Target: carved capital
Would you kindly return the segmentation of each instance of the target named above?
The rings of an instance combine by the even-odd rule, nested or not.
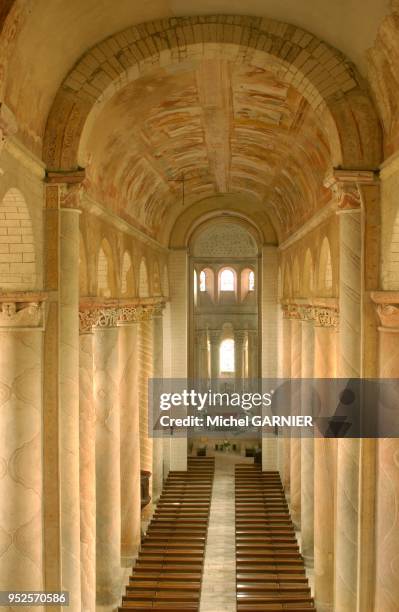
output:
[[[212,346],[213,345],[217,345],[220,341],[221,337],[221,333],[220,330],[209,330],[208,335],[209,333],[209,340]]]
[[[152,314],[153,318],[160,318],[163,316],[163,312],[165,307],[165,303],[161,302],[153,305],[152,310],[153,310]]]
[[[301,321],[312,322],[316,325],[322,327],[337,327],[339,323],[339,318],[338,309],[336,306],[327,304],[295,303],[289,303],[287,302],[282,304],[283,313],[283,317],[287,319],[297,320]]]
[[[336,169],[324,180],[324,185],[332,191],[338,211],[360,210],[361,206],[361,185],[368,185],[375,184],[377,180],[375,173],[371,171],[362,171],[340,170]]]
[[[154,315],[155,309],[154,305],[146,305],[141,307],[139,314],[139,320],[142,321],[148,321],[152,319]]]
[[[154,317],[161,317],[165,302],[157,302],[141,304],[138,301],[131,303],[127,301],[112,299],[108,301],[101,301],[96,298],[83,298],[80,305],[79,317],[80,327],[80,333],[86,333],[96,329],[132,324],[150,320]]]
[[[122,325],[125,324],[138,323],[140,319],[140,312],[141,308],[138,306],[124,306],[119,309],[118,325]]]
[[[314,324],[319,327],[337,327],[339,323],[339,317],[337,309],[332,308],[316,306],[313,310],[314,314]]]
[[[62,209],[81,210],[81,205],[82,199],[84,192],[84,183],[74,184],[65,184],[61,186],[60,191],[60,208]]]
[[[399,331],[399,292],[381,291],[371,293],[371,298],[374,303],[379,322],[383,329]]]
[[[22,328],[43,329],[44,325],[44,307],[43,302],[2,302],[0,305],[0,330],[5,329],[16,328],[14,329]]]
[[[98,329],[116,327],[118,322],[118,309],[111,307],[109,308],[96,308],[84,310],[79,312],[79,322],[80,332],[82,333]]]
[[[295,303],[283,303],[282,306],[283,314],[283,318],[288,319],[299,320],[300,318],[300,313],[298,305]]]
[[[238,331],[234,331],[234,337],[236,344],[244,344],[245,341],[247,336],[247,332],[242,330],[236,330]]]
[[[47,190],[47,208],[54,208],[80,210],[82,198],[85,188],[85,170],[70,172],[48,172],[46,176]]]

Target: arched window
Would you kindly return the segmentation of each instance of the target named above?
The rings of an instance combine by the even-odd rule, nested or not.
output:
[[[149,297],[150,293],[149,288],[149,282],[146,262],[143,257],[140,264],[139,273],[139,297]]]
[[[122,295],[132,295],[133,291],[134,282],[133,273],[133,268],[131,258],[129,253],[125,250],[123,257],[121,279],[121,289]]]
[[[98,295],[105,297],[110,297],[112,293],[112,271],[111,267],[112,263],[112,253],[111,248],[107,240],[103,239],[99,251],[97,265],[97,283]]]
[[[235,371],[235,360],[234,339],[227,339],[223,340],[220,346],[220,372],[225,373],[231,373]]]
[[[205,292],[206,290],[206,273],[204,270],[200,272],[200,292]]]
[[[333,282],[333,276],[331,254],[329,242],[327,236],[323,240],[321,249],[320,253],[319,264],[319,288],[323,290],[331,290]]]
[[[37,282],[36,273],[36,261],[32,222],[29,210],[23,195],[17,188],[10,188],[0,202],[0,289],[12,291],[27,290],[34,288]]]
[[[248,290],[250,291],[254,291],[255,289],[255,275],[253,271],[250,271],[248,279]]]
[[[235,289],[235,279],[233,271],[229,269],[225,269],[221,271],[220,282],[220,290],[223,291],[234,291]]]

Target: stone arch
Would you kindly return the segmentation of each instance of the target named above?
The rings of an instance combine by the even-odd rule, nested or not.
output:
[[[132,297],[134,294],[134,273],[131,256],[128,251],[124,251],[122,262],[121,279],[121,296],[127,296]]]
[[[0,288],[10,290],[26,290],[35,289],[37,280],[36,265],[36,255],[35,251],[32,220],[24,196],[18,188],[10,188],[0,202]]]
[[[302,285],[303,293],[304,297],[309,297],[312,295],[314,287],[314,278],[313,259],[310,248],[308,248],[305,255],[303,267],[303,276]]]
[[[107,239],[104,238],[101,243],[98,254],[97,265],[97,289],[98,295],[105,297],[111,297],[114,291],[114,270],[113,255],[111,247]]]
[[[322,292],[331,292],[333,285],[333,274],[331,253],[330,244],[328,238],[325,236],[322,242],[319,259],[318,287]]]
[[[139,297],[144,298],[149,297],[150,295],[148,272],[147,262],[144,256],[140,261],[139,276]]]
[[[81,57],[67,76],[58,91],[48,118],[44,141],[44,159],[49,169],[75,169],[78,165],[80,139],[86,123],[93,121],[93,114],[99,113],[101,104],[105,104],[120,88],[148,71],[192,58],[221,58],[244,62],[260,67],[267,64],[304,96],[327,127],[333,158],[333,166],[344,165],[351,167],[374,167],[379,163],[381,155],[381,141],[379,124],[373,105],[354,66],[341,53],[302,29],[282,22],[255,17],[220,15],[195,17],[180,17],[148,23],[128,28],[101,42]],[[320,73],[326,74],[329,78],[320,79]],[[369,145],[375,141],[375,148]]]

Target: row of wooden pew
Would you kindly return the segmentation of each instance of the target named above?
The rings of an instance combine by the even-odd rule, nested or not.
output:
[[[297,612],[308,612],[315,609],[313,600],[305,573],[304,564],[296,539],[281,481],[278,472],[262,472],[260,466],[248,464],[238,464],[235,469],[236,564],[237,612],[280,612],[284,611]]]
[[[214,472],[214,459],[205,457],[197,458],[188,458],[188,472],[171,472],[166,480],[162,494],[156,507],[155,512],[142,543],[141,549],[119,610],[133,609],[137,612],[144,612],[164,610],[170,612],[195,611],[199,610],[202,577]]]

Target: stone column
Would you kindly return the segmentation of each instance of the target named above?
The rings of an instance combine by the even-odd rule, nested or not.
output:
[[[340,261],[339,272],[339,299],[340,323],[338,353],[338,377],[343,378],[357,378],[361,376],[362,302],[362,217],[360,195],[355,182],[338,182],[339,230]],[[359,482],[360,440],[340,438],[338,442],[337,462],[336,523],[335,561],[335,591],[334,600],[336,608],[343,612],[351,612],[357,609],[358,587],[359,497]]]
[[[284,378],[284,351],[283,320],[284,322],[283,316],[284,310],[281,304],[278,305],[277,324],[277,333],[278,337],[277,342],[277,378],[281,379]],[[284,448],[285,442],[283,436],[278,436],[277,441],[277,464],[280,477],[282,482],[284,482]]]
[[[219,330],[210,330],[209,333],[211,352],[211,379],[215,380],[219,378],[220,365],[220,335],[221,335]]]
[[[79,442],[79,271],[79,217],[80,211],[74,208],[60,208],[60,231],[59,262],[60,266],[59,293],[59,469],[60,523],[61,561],[61,589],[70,592],[70,608],[77,611],[81,609],[80,536]]]
[[[284,308],[283,331],[283,368],[284,378],[291,378],[291,320],[287,308]],[[291,456],[290,449],[291,439],[287,436],[282,438],[283,446],[283,467],[284,474],[283,483],[287,499],[290,497],[290,475],[291,477],[290,460]]]
[[[80,499],[79,398],[79,211],[84,171],[66,173],[47,173],[45,227],[46,243],[45,256],[45,287],[50,293],[45,339],[44,398],[45,411],[44,428],[44,472],[46,495],[45,517],[46,585],[52,590],[64,590],[70,593],[70,612],[81,611]]]
[[[169,255],[169,276],[170,280],[171,320],[172,353],[171,358],[171,377],[177,379],[187,379],[188,373],[188,306],[189,302],[188,281],[188,261],[187,250],[172,250]],[[170,438],[170,470],[187,470],[187,438]]]
[[[201,331],[194,331],[193,336],[194,334],[194,343],[193,360],[194,366],[193,370],[195,379],[200,379],[200,371],[201,367],[200,362],[201,358],[200,354],[201,348],[200,346],[201,342]]]
[[[336,440],[329,438],[315,438],[314,443],[314,561],[315,587],[315,601],[318,612],[332,612],[334,608],[334,542],[335,522],[334,518],[335,496],[336,461]],[[331,378],[335,376],[336,350],[336,331],[332,317],[330,326],[324,318],[325,311],[316,308],[314,332],[314,377],[319,378]]]
[[[81,565],[82,611],[89,612],[94,612],[96,608],[96,489],[95,466],[95,448],[96,418],[93,397],[93,335],[90,327],[81,330],[80,339],[79,368],[80,372],[79,381],[79,410],[80,416],[79,420],[80,438],[80,551]]]
[[[163,330],[162,307],[156,307],[153,313],[153,378],[158,379],[163,378]],[[163,437],[153,437],[153,503],[157,502],[162,491],[163,483]]]
[[[196,335],[197,366],[196,376],[197,380],[207,381],[208,377],[208,359],[207,336],[207,330],[197,330]]]
[[[44,315],[42,306],[32,295],[32,303],[3,302],[6,296],[2,296],[0,307],[0,474],[0,496],[2,508],[0,515],[0,590],[44,590],[43,509],[43,475],[42,442],[43,405],[42,397],[43,367],[43,325]],[[27,610],[38,610],[38,608],[29,606]]]
[[[140,545],[141,513],[140,486],[140,446],[139,423],[138,386],[139,365],[138,360],[138,318],[137,309],[125,307],[121,309],[121,315],[119,319],[119,373],[120,431],[120,448],[121,522],[121,566],[126,567],[131,567]]]
[[[301,438],[294,435],[291,437],[290,448],[290,467],[291,471],[290,478],[290,505],[291,515],[295,528],[299,531],[301,523]],[[301,322],[298,318],[291,321],[291,378],[301,379],[301,352],[302,348],[301,341]],[[295,410],[300,411],[300,396],[295,395],[292,399],[292,404],[291,411]]]
[[[141,469],[152,472],[153,468],[153,440],[149,435],[148,426],[149,422],[148,407],[148,381],[153,375],[153,328],[152,313],[151,309],[142,309],[140,316],[139,331],[139,398],[140,432],[140,463]],[[152,496],[152,479],[150,489]]]
[[[236,385],[239,380],[238,386],[238,390],[242,390],[244,386],[243,380],[245,376],[244,368],[245,364],[245,347],[246,333],[245,331],[235,330],[234,335],[235,357],[235,373]]]
[[[121,502],[120,457],[120,410],[118,398],[119,376],[117,314],[116,309],[105,309],[101,321],[101,327],[94,327],[94,398],[96,413],[96,540],[97,605],[110,610],[118,605],[121,593]]]
[[[278,248],[271,246],[265,246],[262,248],[261,271],[261,325],[262,340],[261,347],[262,354],[261,369],[261,373],[262,379],[275,379],[277,376],[277,325],[278,303]],[[277,454],[278,456],[278,438],[273,434],[262,435],[262,471],[270,470],[274,471],[278,469]],[[268,392],[270,389],[263,389],[262,392]],[[265,407],[262,414],[267,414]]]
[[[314,561],[314,441],[313,437],[303,437],[301,441],[301,532],[302,552],[305,562],[308,567],[313,567]],[[309,391],[309,385],[305,380],[313,378],[314,366],[314,332],[312,319],[310,317],[302,320],[302,328],[301,335],[302,345],[301,368],[303,382],[302,391],[301,406],[302,414],[308,414],[311,399]]]
[[[378,440],[377,460],[376,531],[376,578],[374,611],[396,612],[399,599],[399,584],[397,566],[399,555],[399,515],[398,511],[399,499],[399,438],[384,438]],[[399,292],[373,292],[372,298],[375,303],[380,322],[379,333],[379,377],[399,379]],[[399,399],[396,395],[397,390],[392,387],[386,390],[393,395],[388,398],[389,405],[397,407],[399,403]],[[383,396],[380,401],[384,403]]]
[[[259,361],[258,354],[258,334],[257,330],[249,330],[248,333],[248,377],[251,379],[258,379],[258,365]]]

